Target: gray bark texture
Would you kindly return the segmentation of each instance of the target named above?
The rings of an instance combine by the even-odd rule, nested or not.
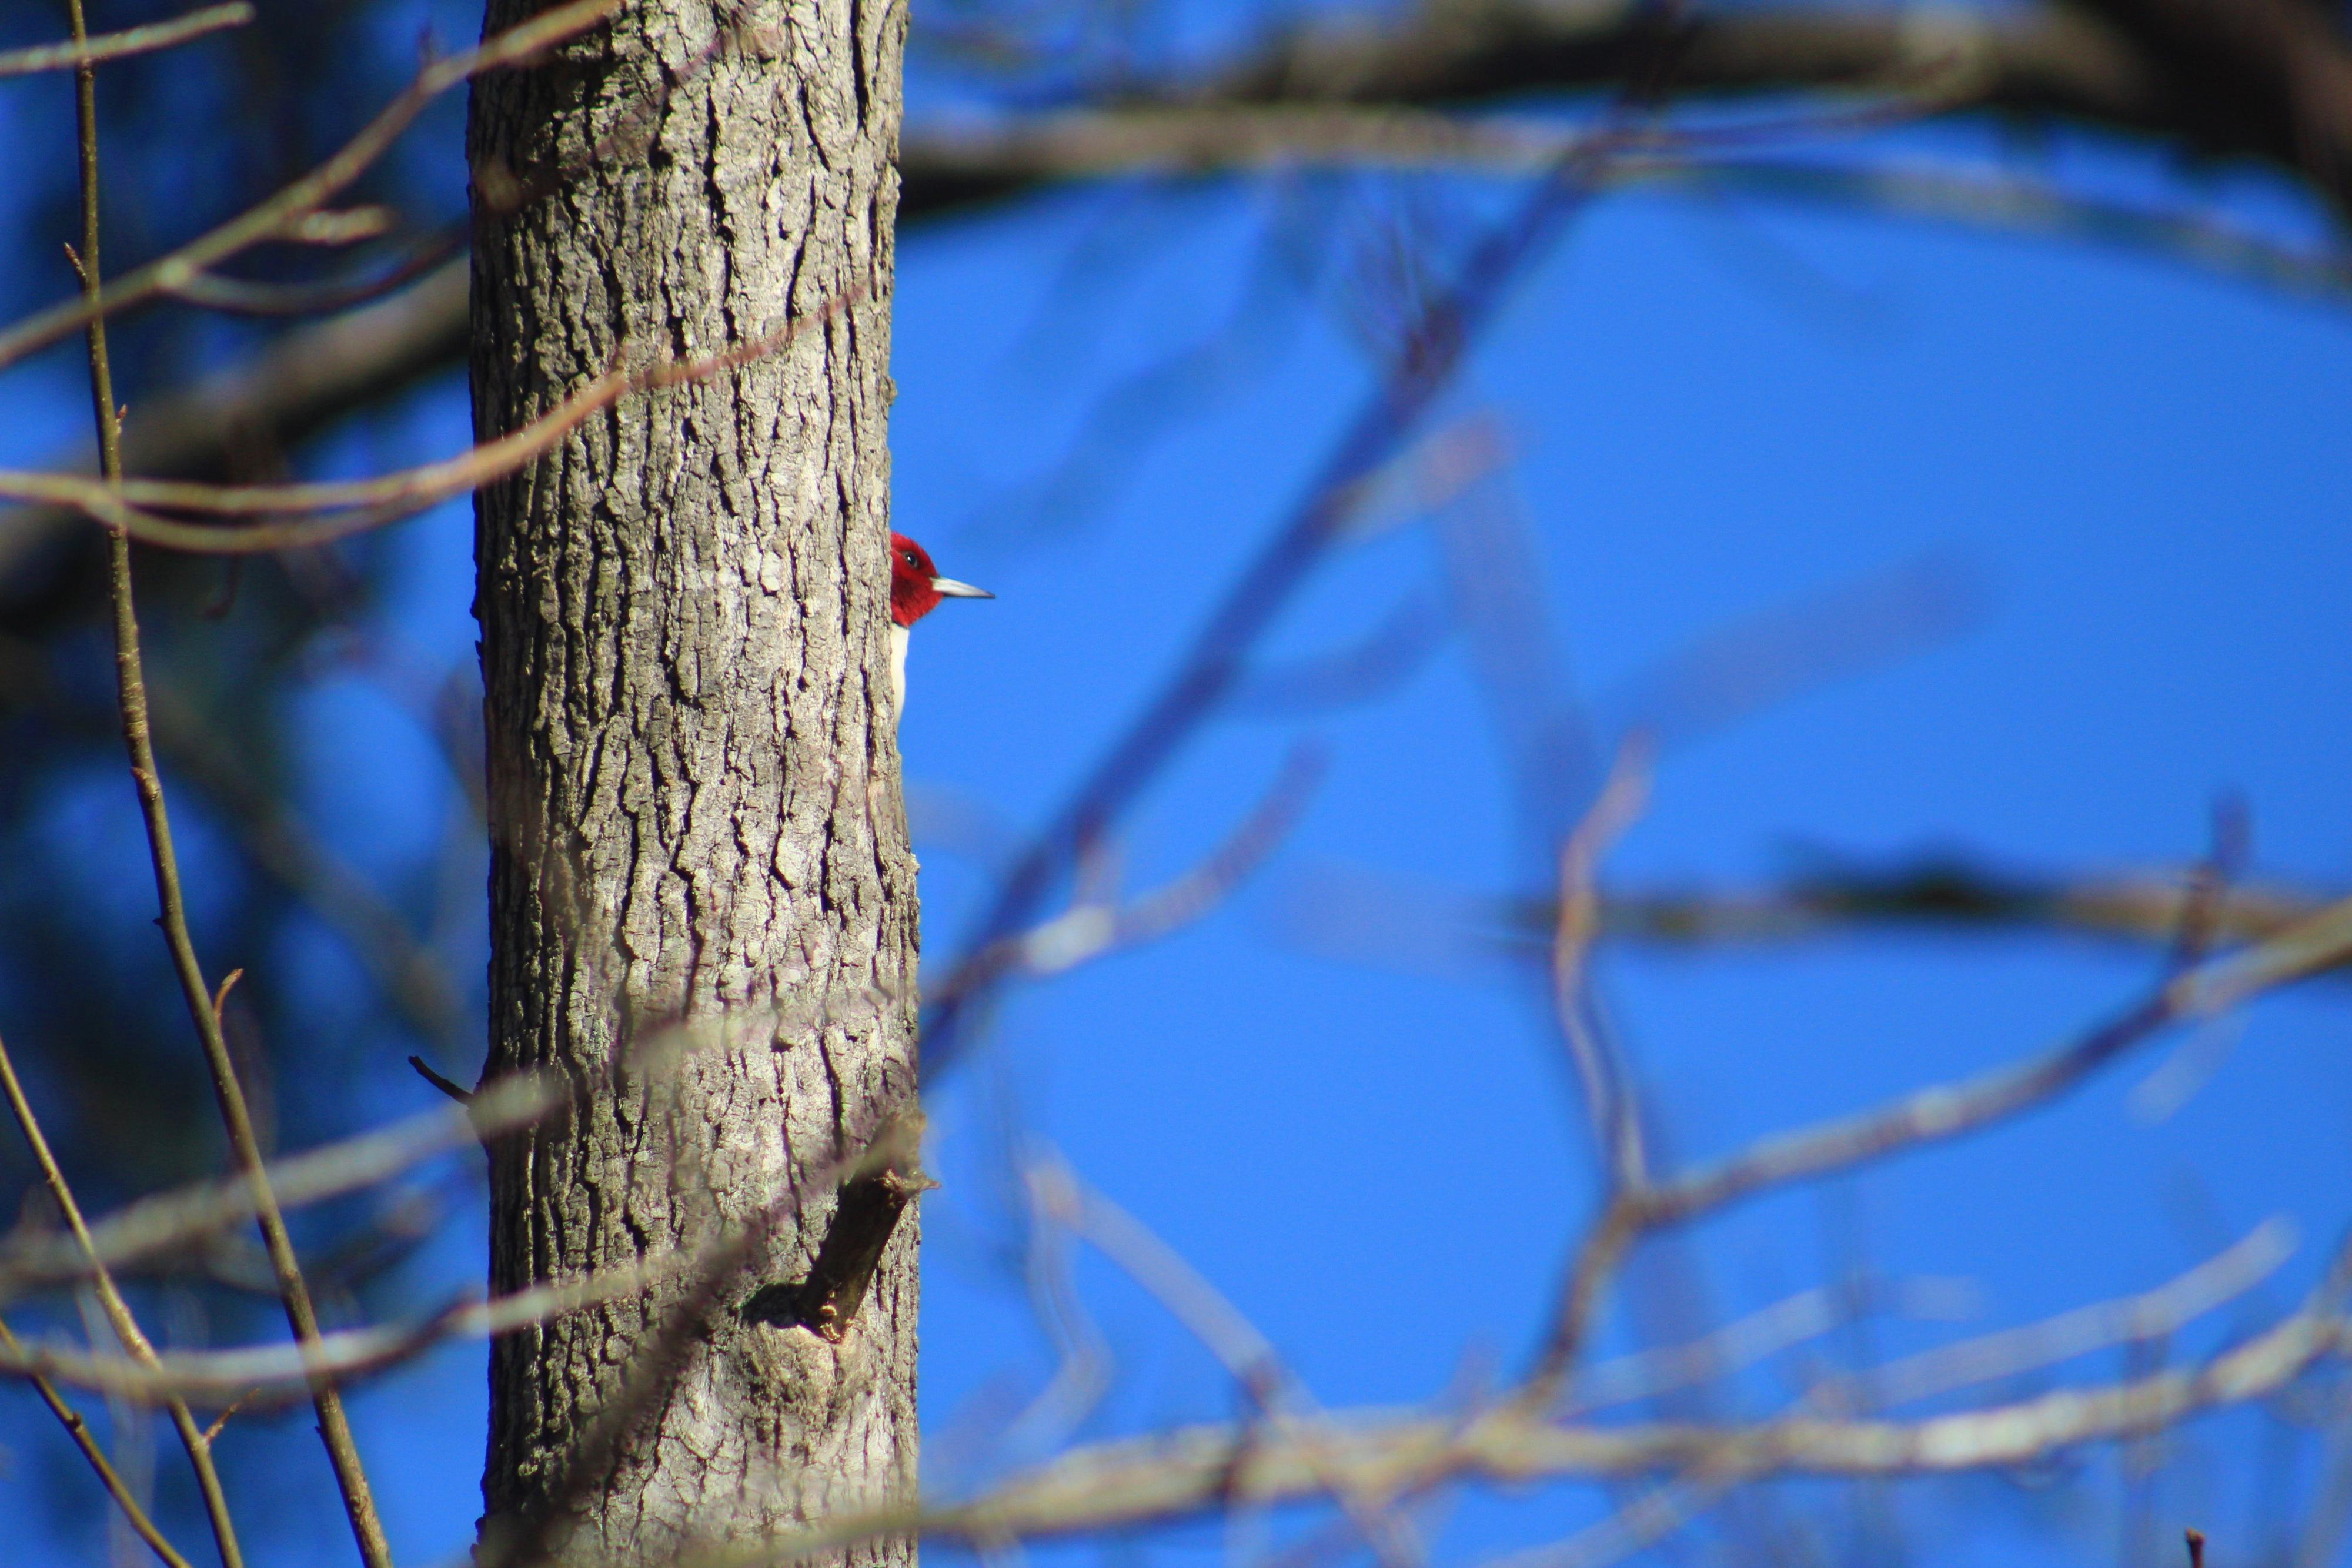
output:
[[[492,841],[489,1078],[537,1067],[574,1086],[572,1113],[491,1147],[491,1286],[500,1292],[680,1253],[723,1256],[725,1268],[692,1270],[494,1344],[482,1557],[627,1563],[666,1560],[687,1543],[755,1538],[911,1488],[916,1462],[917,1223],[898,1223],[856,1313],[824,1334],[761,1302],[795,1302],[836,1213],[837,1167],[914,1102],[915,867],[906,841],[887,674],[887,363],[905,7],[896,0],[634,0],[610,25],[475,88],[468,140],[475,193],[470,364],[478,434],[510,431],[614,363],[689,359],[803,327],[774,351],[708,379],[625,401],[478,502],[478,558]],[[542,0],[489,0],[486,31],[525,20]],[[910,1542],[858,1547],[843,1562],[910,1564]]]

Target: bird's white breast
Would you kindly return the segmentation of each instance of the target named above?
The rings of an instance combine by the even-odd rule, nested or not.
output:
[[[906,667],[910,637],[910,628],[894,623],[889,628],[892,686],[894,695],[894,726],[903,714],[906,704]]]

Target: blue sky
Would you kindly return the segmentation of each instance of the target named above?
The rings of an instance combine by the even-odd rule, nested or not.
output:
[[[2258,874],[2335,888],[2351,881],[2352,457],[2340,423],[2352,316],[2152,256],[1839,214],[1633,193],[1599,202],[1523,280],[1438,421],[1494,420],[1516,457],[1488,482],[1532,533],[1561,676],[1595,706],[1691,641],[1746,617],[1926,559],[1970,591],[1969,623],[1914,654],[1801,694],[1668,754],[1650,809],[1609,866],[1627,884],[1752,883],[1811,850],[1883,860],[1944,844],[2024,869],[2095,871],[2180,861],[2201,852],[2217,791],[2244,796]],[[1120,844],[1134,886],[1176,875],[1228,832],[1305,738],[1330,761],[1298,829],[1246,889],[1194,929],[1024,992],[935,1110],[941,1190],[926,1200],[925,1416],[943,1470],[1052,1367],[1007,1257],[1005,1126],[1045,1144],[1171,1241],[1257,1322],[1328,1405],[1421,1401],[1520,1364],[1594,1186],[1561,1051],[1510,970],[1435,952],[1402,967],[1318,932],[1335,879],[1381,891],[1356,913],[1410,935],[1441,894],[1512,891],[1526,865],[1503,757],[1458,636],[1381,699],[1302,719],[1221,719],[1143,803]],[[995,589],[996,603],[949,605],[917,635],[903,742],[925,868],[926,951],[950,952],[985,883],[958,822],[1037,823],[1168,669],[1221,587],[1282,514],[1376,372],[1322,289],[1265,281],[1268,229],[1318,213],[1358,234],[1392,206],[1221,180],[1170,190],[1097,187],[908,234],[896,308],[895,517],[953,574]],[[1677,1239],[1696,1275],[1676,1291],[1702,1319],[1753,1309],[1864,1257],[1877,1272],[1974,1281],[1982,1328],[2152,1286],[2277,1213],[2305,1238],[2273,1301],[2290,1300],[2344,1221],[2352,1172],[2344,991],[2330,984],[2259,1005],[2210,1084],[2166,1121],[2136,1117],[2128,1094],[2164,1052],[2137,1056],[2062,1105],[1963,1145],[1751,1206]],[[1670,1158],[1690,1158],[2040,1049],[2135,995],[2148,956],[2074,942],[1868,936],[1779,950],[1603,954],[1600,989],[1639,1068]],[[412,878],[458,806],[429,744],[367,681],[329,667],[305,691],[307,812],[358,864]],[[483,1356],[465,1346],[357,1400],[361,1433],[403,1561],[435,1562],[464,1546],[478,1509]],[[2118,1486],[2096,1457],[2080,1491],[1980,1480],[1902,1490],[1891,1526],[1919,1563],[2112,1561]],[[1079,1278],[1118,1360],[1116,1385],[1084,1436],[1231,1411],[1234,1398],[1204,1355],[1133,1287],[1089,1262]],[[1407,522],[1344,551],[1279,624],[1270,657],[1343,647],[1441,577],[1428,528]],[[447,507],[400,530],[380,628],[436,669],[469,648],[470,517]],[[310,1562],[341,1548],[314,1444],[292,1417],[228,1448],[263,1562]],[[2157,1494],[2158,1521],[2252,1544],[2266,1458],[2252,1418],[2198,1426]],[[1065,508],[1038,504],[1091,412],[1168,355],[1219,335],[1215,375],[1146,400]],[[1448,1562],[1547,1538],[1597,1514],[1592,1495],[1552,1491],[1461,1507],[1440,1537]],[[419,461],[465,439],[464,389],[450,382],[321,455],[336,469]],[[413,1269],[420,1301],[479,1276],[480,1222],[465,1214]],[[1447,179],[1416,196],[1444,245],[1499,207],[1503,189]],[[327,1009],[366,1009],[333,943],[296,934],[285,948]],[[1844,1542],[1836,1493],[1775,1490],[1762,1529]],[[0,1498],[54,1481],[22,1400],[11,1402]],[[383,1063],[342,1116],[426,1105],[387,1030]],[[2101,191],[2159,187],[2148,167],[2109,152],[2066,168]],[[2223,212],[2293,230],[2305,219],[2255,185],[2208,193]],[[457,962],[479,972],[479,914],[457,887]],[[1882,1350],[1931,1343],[1952,1324],[1875,1327]],[[1903,150],[1968,156],[1972,139],[1911,136]],[[1792,1392],[1785,1373],[1742,1385],[1752,1408]]]

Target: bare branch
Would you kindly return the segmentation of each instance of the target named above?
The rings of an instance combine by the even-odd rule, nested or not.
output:
[[[230,0],[165,21],[58,44],[0,51],[0,78],[86,67],[118,58],[167,48],[213,32],[249,25],[256,15],[247,0]]]
[[[1753,893],[1611,892],[1602,897],[1601,925],[1603,939],[1682,946],[1790,941],[1874,925],[1960,930],[2046,929],[2154,943],[2170,939],[2190,898],[2189,884],[2180,873],[2150,873],[2108,877],[2021,877],[1975,867],[1957,857],[1940,856],[1880,870],[1836,866],[1799,875],[1782,888]],[[2263,940],[2320,911],[2328,901],[2294,889],[2259,886],[2233,886],[2214,902],[2215,937],[2228,943]],[[1504,919],[1533,935],[1554,918],[1548,908],[1506,911]]]
[[[2339,247],[2296,248],[2191,209],[2130,202],[2066,190],[2048,182],[2014,175],[1989,175],[1926,162],[1873,161],[1865,165],[1741,157],[1629,162],[1618,173],[1627,186],[1752,195],[1960,225],[1970,228],[2087,242],[2197,267],[2266,287],[2336,301],[2352,293],[2352,262]]]
[[[415,238],[404,248],[407,253],[362,277],[306,282],[259,282],[225,277],[211,272],[199,273],[170,290],[173,298],[201,308],[226,314],[262,317],[325,314],[347,310],[393,293],[439,268],[465,249],[466,233],[455,225],[437,235]]]
[[[108,571],[121,728],[147,841],[163,931],[183,1000],[194,1024],[235,1162],[253,1191],[256,1215],[289,1323],[299,1341],[314,1342],[319,1334],[316,1313],[289,1236],[272,1196],[244,1092],[224,1037],[221,1017],[190,935],[174,844],[153,745],[128,537],[117,528],[108,533]],[[81,250],[66,252],[83,285],[74,323],[84,327],[101,479],[121,481],[121,409],[114,397],[107,337],[106,288],[100,257],[99,152],[94,68],[85,63],[75,73]],[[311,1389],[322,1439],[361,1556],[367,1568],[391,1568],[390,1552],[339,1393],[322,1382]],[[209,1441],[192,1433],[184,1403],[173,1407],[191,1452],[208,1454]],[[88,41],[82,0],[67,0],[75,41]]]
[[[89,1281],[100,1305],[130,1360],[122,1363],[152,1373],[160,1360],[102,1260],[65,1174],[55,1158],[29,1099],[26,1096],[4,1042],[0,1042],[0,1094],[5,1094],[50,1196],[72,1236],[76,1250],[88,1261]],[[242,1552],[209,1445],[184,1400],[173,1398],[166,1401],[175,1430],[190,1459],[224,1568],[243,1568]],[[10,1335],[6,1350],[12,1354],[20,1349]]]
[[[1415,308],[1397,340],[1390,371],[1368,396],[1303,491],[1201,627],[1174,673],[1112,743],[1000,883],[974,936],[951,967],[942,1000],[926,1009],[924,1071],[928,1080],[953,1066],[966,1031],[1004,975],[1000,944],[1032,925],[1073,859],[1104,836],[1238,685],[1251,647],[1340,539],[1368,488],[1413,435],[1480,331],[1490,322],[1507,285],[1528,267],[1590,194],[1618,144],[1606,131],[1580,143],[1475,245],[1453,284]],[[1609,128],[1630,135],[1635,98],[1630,91]]]
[[[236,1400],[265,1408],[304,1398],[319,1384],[341,1385],[403,1365],[436,1344],[457,1339],[484,1338],[539,1325],[568,1312],[629,1297],[663,1279],[709,1274],[742,1254],[740,1230],[730,1230],[715,1247],[699,1253],[664,1252],[565,1281],[539,1286],[484,1303],[456,1304],[409,1322],[340,1331],[306,1342],[220,1351],[162,1353],[152,1365],[120,1356],[93,1354],[65,1347],[34,1344],[0,1354],[0,1375],[47,1376],[138,1402],[184,1400],[213,1406]]]
[[[1780,1477],[1904,1476],[2002,1469],[2273,1393],[2352,1346],[2352,1326],[2336,1313],[2334,1281],[2307,1306],[2263,1333],[2194,1366],[1910,1422],[1794,1416],[1732,1427],[1666,1423],[1608,1427],[1552,1425],[1514,1403],[1467,1421],[1367,1414],[1264,1435],[1234,1425],[1197,1427],[1078,1449],[967,1503],[851,1514],[761,1548],[719,1552],[690,1559],[693,1568],[740,1568],[792,1562],[880,1534],[906,1532],[978,1546],[1106,1532],[1181,1520],[1221,1506],[1256,1506],[1327,1498],[1338,1480],[1376,1496],[1448,1477],[1515,1484],[1549,1479],[1697,1475],[1726,1482]]]
[[[1325,762],[1318,750],[1296,747],[1269,791],[1230,836],[1202,862],[1166,884],[1122,905],[1108,899],[1081,897],[1067,911],[1000,944],[972,973],[992,978],[1011,971],[1038,977],[1063,973],[1111,954],[1159,939],[1199,919],[1233,893],[1288,834],[1321,775]],[[952,994],[943,986],[938,997]]]
[[[508,476],[551,449],[582,423],[627,395],[682,385],[740,368],[789,346],[858,302],[846,294],[762,339],[689,360],[660,361],[631,372],[615,369],[575,390],[553,409],[520,429],[440,462],[364,480],[258,486],[223,486],[133,479],[98,481],[73,476],[0,471],[0,495],[70,506],[102,524],[149,544],[201,553],[242,555],[315,545],[394,522],[444,500]],[[147,507],[237,516],[259,513],[329,514],[246,525],[193,524],[163,517]]]
[[[435,98],[486,71],[518,65],[606,19],[625,0],[570,0],[464,53],[427,65],[414,82],[331,159],[244,213],[171,253],[79,298],[35,313],[0,332],[0,366],[5,366],[100,319],[170,293],[219,263],[255,245],[286,236],[306,217],[349,186],[379,159]]]
[[[1060,1159],[1047,1158],[1031,1166],[1028,1187],[1038,1208],[1087,1240],[1147,1291],[1220,1362],[1265,1420],[1276,1425],[1317,1413],[1316,1399],[1257,1327],[1179,1252],[1133,1215],[1087,1186]],[[1397,1568],[1426,1560],[1427,1551],[1415,1530],[1381,1497],[1358,1491],[1337,1479],[1332,1491],[1382,1563]]]
[[[489,1085],[462,1108],[439,1109],[268,1166],[267,1174],[282,1207],[298,1207],[373,1186],[437,1155],[530,1125],[561,1103],[561,1086],[533,1075],[518,1075]],[[239,1177],[199,1184],[140,1200],[89,1227],[88,1244],[45,1238],[23,1238],[0,1248],[0,1300],[9,1300],[37,1290],[79,1282],[102,1269],[128,1268],[253,1217],[256,1200],[252,1187]]]
[[[1170,84],[1143,104],[1045,120],[910,130],[904,141],[902,223],[1014,193],[1049,177],[1132,169],[1155,160],[1194,168],[1214,143],[1321,141],[1365,154],[1538,157],[1544,135],[1525,121],[1440,120],[1440,108],[1522,93],[1618,84],[1654,53],[1655,26],[1638,6],[1559,6],[1511,0],[1475,9],[1433,5],[1384,31],[1310,27],[1204,79]],[[2283,85],[2299,58],[2335,59],[2342,51],[2314,16],[2302,53],[2240,37],[2222,53],[2179,45],[2198,26],[2217,36],[2234,30],[2230,7],[2189,0],[2107,0],[2095,9],[2052,6],[2017,15],[1896,14],[1792,5],[1688,17],[1674,87],[1683,96],[1881,89],[1930,73],[1969,85],[1964,105],[2027,120],[2055,120],[2165,139],[2191,154],[2244,153],[2304,172],[2312,131],[2221,75],[2224,61],[2252,59]],[[461,357],[464,264],[458,263],[331,356],[289,342],[222,397],[153,406],[128,456],[134,472],[206,478],[253,440],[282,446],[343,412]],[[2345,268],[2328,258],[2301,258],[2199,221],[2137,213],[2019,184],[1922,172],[1748,165],[1710,170],[1656,166],[1637,177],[1726,181],[1743,187],[2145,241],[2296,287],[2339,291]],[[200,293],[215,287],[204,263],[178,282]]]
[[[192,1568],[185,1559],[163,1535],[124,1482],[89,1428],[86,1421],[47,1378],[36,1377],[31,1380],[37,1394],[86,1458],[130,1526],[168,1568]],[[22,1346],[5,1322],[0,1320],[0,1352],[16,1354]],[[203,1433],[203,1441],[208,1447],[214,1433]]]
[[[1557,1019],[1579,1076],[1606,1178],[1614,1188],[1638,1188],[1649,1178],[1639,1109],[1627,1074],[1594,1026],[1586,992],[1585,970],[1590,950],[1600,926],[1596,880],[1601,861],[1646,807],[1653,755],[1648,736],[1637,732],[1622,746],[1611,775],[1587,812],[1561,845],[1559,871],[1559,917],[1552,940],[1553,999]]]
[[[239,366],[142,404],[140,416],[123,434],[123,463],[127,472],[224,481],[244,476],[357,409],[372,405],[423,377],[462,361],[466,333],[468,265],[462,258],[441,267],[410,288],[374,305],[289,334]],[[85,527],[76,511],[55,507],[16,508],[0,517],[0,576],[14,576]]]
[[[2115,1344],[2164,1337],[2256,1288],[2284,1264],[2294,1250],[2294,1226],[2275,1218],[2263,1223],[2228,1249],[2170,1281],[2139,1295],[2083,1306],[2037,1322],[1937,1347],[1869,1369],[1867,1375],[1875,1404],[1894,1407],[2044,1368]],[[1817,1397],[1834,1398],[1835,1385]]]
[[[2260,991],[2352,955],[2352,900],[2347,900],[2245,951],[2174,974],[2149,998],[2053,1052],[1963,1083],[1933,1087],[1876,1111],[1759,1142],[1733,1156],[1680,1177],[1614,1192],[1574,1252],[1543,1348],[1519,1397],[1539,1411],[1553,1405],[1590,1333],[1603,1287],[1644,1233],[1722,1208],[1768,1188],[1851,1168],[1931,1142],[1944,1141],[2018,1114],[2056,1097],[2120,1054],[2184,1018],[2209,1015]],[[2182,925],[2185,935],[2201,933],[2211,924],[2193,904]]]
[[[1963,1082],[1921,1091],[1888,1108],[1774,1138],[1717,1164],[1653,1186],[1633,1199],[1644,1226],[1677,1223],[1775,1186],[1811,1178],[1923,1145],[1957,1137],[2049,1101],[2120,1054],[2182,1019],[2211,1015],[2263,990],[2352,957],[2352,900],[2347,900],[2243,952],[2207,963],[2166,984],[2150,998],[2042,1057]]]

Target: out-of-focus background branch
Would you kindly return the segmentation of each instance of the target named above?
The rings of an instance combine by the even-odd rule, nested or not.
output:
[[[902,139],[900,222],[912,225],[1005,202],[1059,183],[1138,173],[1173,175],[1265,164],[1474,164],[1498,155],[1480,116],[1494,105],[1622,89],[1668,54],[1676,99],[1853,103],[1874,98],[1916,100],[1915,115],[1987,120],[2025,133],[2067,128],[2144,141],[2185,166],[2242,161],[2289,174],[2338,210],[2352,203],[2352,47],[2322,7],[2297,0],[2090,0],[1984,11],[1801,5],[1663,13],[1644,4],[1447,0],[1381,25],[1356,18],[1293,24],[1225,64],[1165,80],[1118,76],[1066,108],[995,115],[970,124],[916,117]],[[436,267],[391,298],[292,334],[245,362],[142,408],[126,431],[129,470],[154,477],[223,479],[267,469],[289,449],[462,359],[466,265],[459,259]],[[16,515],[0,525],[0,573],[19,577],[25,557],[66,530],[57,514]]]

